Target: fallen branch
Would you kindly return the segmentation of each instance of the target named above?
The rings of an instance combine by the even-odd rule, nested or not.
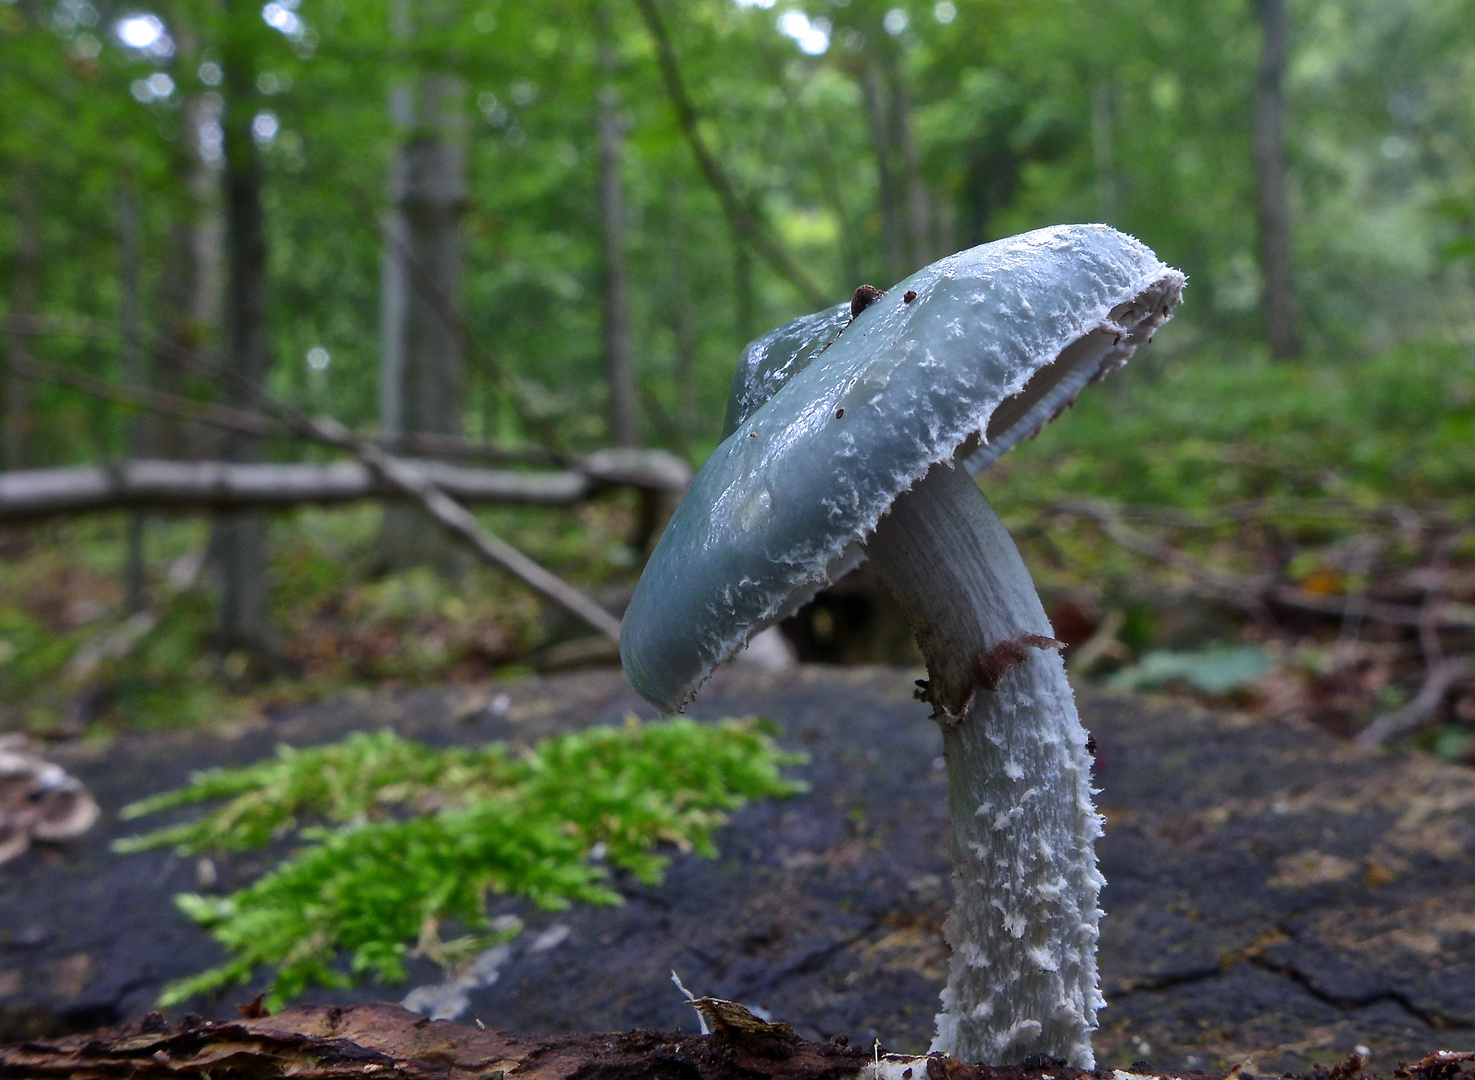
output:
[[[106,465],[0,472],[0,521],[5,523],[120,509],[185,512],[336,504],[368,499],[418,497],[362,461],[323,465],[135,460]],[[684,462],[660,451],[616,451],[591,456],[580,470],[527,472],[467,467],[431,461],[394,459],[453,498],[470,503],[566,506],[580,503],[607,487],[626,486],[661,492],[681,492],[690,476]]]
[[[1420,690],[1410,702],[1393,712],[1377,717],[1357,735],[1356,741],[1365,746],[1380,746],[1392,739],[1415,730],[1437,711],[1449,689],[1475,674],[1475,669],[1465,658],[1447,658],[1440,637],[1440,613],[1445,604],[1448,582],[1448,567],[1452,537],[1446,536],[1436,545],[1432,563],[1427,569],[1427,591],[1420,611],[1419,630],[1420,648],[1426,668],[1425,679]]]
[[[15,349],[10,360],[11,370],[28,379],[64,384],[93,396],[125,405],[264,438],[284,437],[290,434],[283,426],[249,411],[216,404],[199,402],[166,392],[120,386],[65,366],[38,360],[24,350]]]
[[[733,184],[706,143],[699,129],[696,112],[685,86],[670,39],[653,0],[635,0],[655,45],[661,72],[680,127],[692,150],[701,171],[716,195],[733,227],[753,245],[768,263],[814,307],[821,308],[833,303],[743,205]]]
[[[504,568],[541,595],[569,611],[595,629],[618,642],[621,622],[586,594],[567,583],[511,545],[481,527],[472,514],[433,483],[425,473],[411,463],[395,458],[358,438],[336,421],[309,418],[299,413],[288,421],[321,441],[350,452],[384,482],[417,501],[445,529],[468,544],[486,560]]]
[[[1416,696],[1402,707],[1376,718],[1354,737],[1359,745],[1378,748],[1393,739],[1415,730],[1437,710],[1451,688],[1475,676],[1475,667],[1460,657],[1441,660],[1429,668],[1424,682]]]
[[[417,502],[441,526],[468,545],[485,560],[502,567],[549,600],[562,607],[601,633],[618,641],[620,621],[583,593],[481,526],[472,514],[442,491],[417,463],[403,462],[330,418],[312,418],[297,408],[280,400],[257,384],[225,366],[196,353],[184,351],[179,354],[180,360],[227,384],[254,400],[298,437],[348,452],[367,468],[376,481]],[[604,466],[605,476],[618,469],[622,456],[609,453]]]
[[[618,641],[621,622],[584,593],[568,584],[511,545],[481,527],[472,514],[438,488],[432,480],[411,463],[395,458],[331,418],[314,418],[271,394],[262,386],[226,366],[198,354],[184,354],[189,364],[234,388],[282,422],[302,438],[339,449],[353,455],[379,479],[414,500],[447,531],[470,546],[483,559],[505,569],[547,599],[564,608],[597,631]]]

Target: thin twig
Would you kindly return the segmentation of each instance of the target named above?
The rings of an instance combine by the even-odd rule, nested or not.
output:
[[[669,35],[653,0],[635,0],[654,43],[661,72],[680,127],[692,150],[701,171],[716,195],[733,227],[750,242],[773,268],[802,294],[808,303],[817,308],[825,307],[831,302],[826,295],[770,235],[742,203],[733,184],[702,137],[695,108],[686,89]]]
[[[1429,668],[1424,682],[1416,696],[1405,705],[1394,711],[1377,717],[1354,738],[1358,744],[1370,747],[1378,747],[1399,736],[1418,728],[1438,709],[1449,689],[1475,675],[1475,667],[1462,658],[1448,658]]]
[[[1357,735],[1356,740],[1361,745],[1376,747],[1418,728],[1437,711],[1449,689],[1475,671],[1464,658],[1447,658],[1439,637],[1440,611],[1446,599],[1451,538],[1447,536],[1436,544],[1426,578],[1426,590],[1418,624],[1419,642],[1426,668],[1425,680],[1416,696],[1401,708],[1377,717]]]
[[[313,418],[238,373],[196,354],[189,361],[245,394],[303,438],[337,448],[354,456],[387,484],[419,502],[431,517],[487,560],[504,568],[549,600],[572,613],[599,632],[619,640],[620,621],[586,595],[482,527],[472,514],[434,485],[420,469],[389,454],[330,418]]]
[[[39,360],[23,349],[16,349],[12,355],[11,368],[26,378],[68,385],[89,395],[133,407],[264,438],[279,438],[291,434],[285,427],[250,411],[197,401],[160,391],[123,387],[65,366]]]
[[[432,484],[421,471],[357,437],[335,420],[309,418],[299,413],[307,433],[328,445],[334,445],[352,454],[388,483],[419,501],[426,511],[448,531],[466,542],[487,560],[503,567],[543,596],[581,619],[594,629],[617,641],[620,636],[620,621],[583,592],[568,584],[514,547],[483,528],[471,513]]]

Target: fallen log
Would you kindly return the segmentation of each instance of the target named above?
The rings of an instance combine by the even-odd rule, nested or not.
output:
[[[117,509],[177,512],[335,504],[359,500],[407,497],[403,490],[365,463],[305,464],[241,464],[212,461],[133,460],[104,466],[57,468],[0,472],[0,522],[15,522]],[[685,462],[661,451],[610,451],[590,456],[576,470],[515,471],[461,466],[434,461],[408,460],[404,464],[457,502],[566,506],[586,500],[603,488],[618,486],[679,493],[691,476]]]

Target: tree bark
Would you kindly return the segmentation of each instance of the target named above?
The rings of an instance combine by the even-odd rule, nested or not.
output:
[[[174,217],[164,241],[157,302],[157,336],[153,342],[153,385],[160,391],[182,398],[187,394],[189,383],[178,357],[199,348],[220,320],[223,224],[218,203],[218,181],[198,150],[204,125],[216,125],[220,119],[205,99],[194,95],[184,101],[180,112],[185,133],[171,163],[183,196],[173,203]],[[167,457],[191,458],[215,453],[214,437],[193,423],[159,418],[152,424],[146,453]]]
[[[14,255],[9,315],[13,318],[23,318],[34,314],[37,296],[37,278],[40,262],[39,214],[35,199],[33,170],[28,166],[20,166],[14,177],[13,197],[18,229],[18,242]],[[30,463],[32,421],[28,383],[18,371],[17,357],[24,349],[19,339],[13,336],[8,343],[7,366],[4,393],[4,460],[7,468],[21,468]]]
[[[913,135],[908,94],[898,60],[894,52],[889,50],[886,69],[890,88],[891,124],[899,154],[905,190],[909,265],[902,266],[900,278],[933,261],[932,243],[929,228],[929,198],[927,188],[922,176],[920,160]]]
[[[385,226],[382,291],[381,431],[388,437],[422,433],[461,435],[463,428],[465,369],[459,327],[440,310],[439,298],[456,307],[460,288],[462,258],[460,224],[466,205],[464,84],[454,75],[424,71],[411,83],[395,87],[391,93],[390,114],[403,133],[390,170],[391,211]],[[418,507],[386,507],[381,540],[386,569],[428,564],[455,574],[466,567],[461,551]],[[418,24],[443,16],[441,5],[412,5],[400,0],[393,11],[396,36],[411,39]]]
[[[862,80],[863,97],[870,126],[878,179],[879,208],[882,224],[886,287],[903,276],[903,230],[890,134],[881,78],[877,62],[870,58],[865,64]]]
[[[624,231],[624,196],[622,176],[624,120],[621,114],[618,90],[614,84],[615,58],[610,42],[611,27],[607,3],[596,4],[596,22],[600,30],[598,62],[603,83],[598,89],[596,113],[600,170],[600,204],[604,265],[604,339],[608,394],[608,419],[610,440],[614,446],[632,447],[638,444],[637,415],[631,350]]]
[[[1288,20],[1285,0],[1256,0],[1263,36],[1256,88],[1253,139],[1258,182],[1258,200],[1262,287],[1262,320],[1273,357],[1282,361],[1299,355],[1292,276],[1291,222],[1284,140],[1284,109],[1283,80],[1288,48]]]
[[[697,429],[697,396],[695,382],[698,346],[698,334],[692,299],[692,291],[687,254],[690,237],[690,224],[686,209],[684,187],[674,182],[667,191],[670,216],[668,232],[669,250],[671,314],[675,353],[674,375],[678,398],[677,417],[681,443],[678,449],[685,450]]]
[[[147,381],[144,365],[140,307],[141,248],[138,201],[133,189],[126,181],[119,191],[117,208],[120,257],[120,322],[123,334],[123,371],[125,387],[140,391]],[[125,565],[124,578],[125,608],[130,615],[141,611],[145,605],[144,518],[140,513],[129,515],[125,535]],[[144,440],[143,416],[134,414],[127,417],[124,442],[126,457],[136,458],[142,455]]]
[[[251,19],[255,12],[242,0],[226,0],[228,36],[221,54],[226,105],[223,120],[225,160],[224,181],[226,235],[225,361],[228,369],[247,383],[262,385],[271,366],[267,316],[267,248],[262,197],[262,168],[252,134],[255,68]],[[279,659],[268,611],[269,587],[265,545],[265,521],[258,513],[226,513],[217,518],[211,545],[217,571],[219,602],[216,645],[224,655],[242,651],[260,667],[273,668]],[[243,463],[256,460],[261,450],[256,438],[235,430],[224,439],[223,456],[229,461]],[[251,404],[237,385],[225,385],[226,403],[238,407]]]

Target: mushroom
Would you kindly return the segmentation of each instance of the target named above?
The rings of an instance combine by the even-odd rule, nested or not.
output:
[[[851,317],[848,304],[796,320],[749,345],[735,377],[728,436],[701,469],[652,554],[623,621],[621,659],[633,687],[662,711],[682,709],[714,667],[866,556],[872,560],[913,626],[929,675],[922,692],[942,730],[952,828],[954,907],[943,928],[953,954],[932,1050],[990,1064],[1016,1063],[1031,1054],[1053,1055],[1080,1069],[1095,1066],[1090,1039],[1101,1006],[1095,959],[1101,883],[1093,847],[1102,823],[1092,804],[1088,746],[1051,628],[1023,561],[972,475],[1058,414],[1085,385],[1118,366],[1168,318],[1185,280],[1134,238],[1100,225],[1051,227],[963,251],[926,267]]]
[[[33,840],[54,842],[79,837],[94,825],[100,814],[98,805],[81,782],[57,765],[42,759],[26,749],[24,735],[0,735],[0,865],[18,856],[28,849]]]

